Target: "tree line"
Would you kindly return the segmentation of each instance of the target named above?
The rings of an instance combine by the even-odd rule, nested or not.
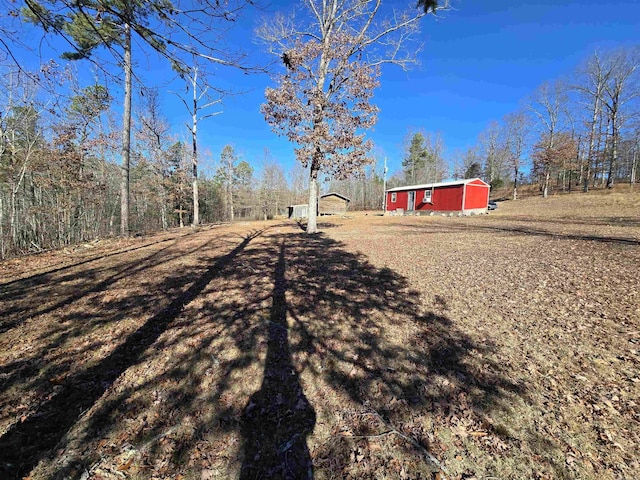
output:
[[[595,51],[568,77],[543,83],[523,101],[519,109],[505,115],[502,119],[490,121],[472,146],[464,151],[447,152],[444,133],[412,129],[407,135],[399,152],[402,159],[401,168],[387,179],[387,187],[441,182],[446,179],[482,178],[495,190],[509,189],[511,198],[517,198],[519,184],[538,185],[541,195],[545,197],[551,193],[577,191],[587,192],[593,188],[610,188],[617,183],[635,184],[638,180],[640,161],[640,47],[634,46],[605,51]],[[351,193],[354,207],[366,209],[381,208],[384,171],[378,158],[367,170],[346,180],[331,180],[329,189]]]
[[[38,73],[7,67],[3,69],[0,113],[0,252],[2,256],[66,245],[118,234],[121,221],[122,170],[117,166],[122,144],[120,124],[113,114],[113,98],[105,86],[98,84],[82,87],[73,83],[73,73],[51,64]],[[572,78],[545,83],[529,96],[521,109],[487,125],[475,146],[448,159],[443,134],[420,131],[410,132],[404,140],[402,171],[390,176],[386,186],[438,182],[448,178],[483,177],[494,189],[509,186],[515,199],[519,182],[538,183],[542,196],[554,192],[603,188],[619,182],[636,183],[640,161],[638,49],[629,48],[592,54]],[[284,213],[288,204],[307,203],[308,173],[299,163],[288,173],[267,153],[257,168],[239,155],[230,144],[215,155],[205,152],[218,166],[213,175],[197,177],[193,160],[197,140],[188,141],[173,133],[163,113],[158,89],[147,88],[137,97],[132,126],[129,227],[135,232],[190,225],[199,214],[198,223],[231,221],[237,218],[263,219]],[[351,198],[351,209],[381,209],[384,186],[384,173],[379,153],[370,163],[349,170],[346,178],[331,174],[322,179],[324,191],[336,191]],[[52,88],[62,80],[72,83],[70,95],[51,95]],[[194,182],[199,184],[198,213],[194,206]],[[198,104],[194,101],[190,113],[198,112]],[[198,85],[193,82],[194,99]]]
[[[517,185],[523,181],[538,185],[544,198],[551,192],[588,191],[592,188],[609,188],[620,182],[635,184],[638,178],[640,139],[640,47],[634,46],[605,51],[596,51],[581,64],[570,77],[542,83],[526,100],[519,110],[508,114],[499,121],[491,121],[480,135],[476,144],[465,152],[459,153],[453,164],[453,177],[458,178],[480,176],[494,187],[511,185],[513,199],[517,198]]]
[[[39,74],[13,69],[3,73],[0,95],[0,252],[3,258],[10,255],[73,244],[120,233],[121,168],[117,161],[121,151],[121,128],[111,109],[114,100],[103,85],[75,86],[73,95],[55,97],[33,77]],[[194,222],[192,143],[171,132],[168,120],[163,114],[158,90],[146,89],[137,101],[132,120],[129,221],[132,232],[144,232],[188,225]],[[200,222],[208,223],[230,221],[236,218],[261,219],[284,213],[288,204],[302,201],[306,189],[304,173],[298,165],[288,176],[267,151],[257,169],[241,156],[231,144],[217,154],[203,153],[218,167],[208,175],[199,175],[199,198]]]
[[[448,6],[432,0],[407,5],[404,12],[383,7],[380,0],[304,1],[305,16],[296,16],[294,10],[265,19],[257,33],[285,69],[271,71],[276,87],[267,89],[262,112],[275,132],[287,136],[295,145],[300,165],[291,172],[289,185],[280,166],[266,154],[259,180],[254,178],[254,168],[228,145],[220,154],[217,171],[209,178],[199,174],[198,123],[218,112],[207,111],[226,93],[212,87],[206,66],[238,68],[250,74],[261,69],[249,66],[242,54],[232,52],[220,41],[245,7],[254,3],[243,0],[224,2],[201,0],[185,10],[168,0],[138,1],[106,0],[29,0],[8,4],[0,29],[5,36],[0,52],[16,64],[2,62],[3,95],[0,122],[0,256],[71,244],[106,235],[113,235],[243,217],[269,218],[289,203],[300,203],[307,197],[311,213],[307,231],[314,234],[319,173],[342,179],[367,169],[372,145],[365,132],[376,122],[377,108],[370,101],[383,64],[394,64],[404,68],[416,61],[417,39],[419,20]],[[67,48],[59,55],[65,60],[89,63],[101,77],[122,85],[120,122],[113,115],[113,101],[105,81],[86,86],[75,85],[72,67],[61,68],[54,60],[44,64],[39,72],[30,72],[22,66],[10,47],[20,44],[20,31],[10,28],[16,18],[41,28],[44,36],[55,37]],[[181,98],[191,118],[189,142],[172,133],[162,114],[158,91],[140,81],[132,55],[135,51],[165,61],[186,84],[188,95]]]

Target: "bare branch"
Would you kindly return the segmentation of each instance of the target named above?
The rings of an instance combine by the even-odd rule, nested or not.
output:
[[[416,60],[418,49],[410,45],[419,30],[419,20],[426,15],[424,11],[398,13],[394,11],[386,18],[382,12],[382,0],[306,0],[307,16],[300,20],[292,13],[287,16],[278,13],[273,19],[263,21],[257,31],[258,36],[266,42],[270,52],[281,57],[286,72],[277,76],[278,88],[266,90],[267,102],[262,108],[263,113],[275,132],[285,136],[298,145],[296,155],[303,165],[310,165],[310,217],[307,232],[315,233],[315,208],[318,172],[323,171],[339,179],[361,170],[373,160],[368,156],[372,143],[365,138],[365,131],[376,123],[378,108],[370,103],[372,91],[378,84],[379,66],[386,63],[398,65],[405,69]],[[441,8],[448,8],[448,2]]]

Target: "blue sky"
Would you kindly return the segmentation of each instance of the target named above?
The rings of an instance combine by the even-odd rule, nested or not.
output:
[[[597,48],[605,49],[638,43],[640,36],[640,2],[628,0],[614,1],[558,1],[548,0],[532,2],[454,0],[453,10],[440,14],[438,19],[428,18],[422,25],[424,48],[420,55],[420,65],[408,72],[386,66],[373,101],[381,108],[378,123],[369,136],[375,143],[380,156],[387,156],[391,173],[400,169],[403,139],[409,130],[419,128],[432,132],[440,131],[446,144],[448,158],[475,144],[478,135],[489,122],[515,110],[536,87],[545,81],[569,75]],[[248,91],[243,95],[226,98],[222,115],[206,120],[199,127],[201,148],[211,151],[217,158],[224,145],[231,144],[251,163],[258,167],[266,149],[288,170],[295,161],[292,145],[271,132],[259,111],[266,87],[274,83],[265,75],[245,75],[220,69],[218,78],[219,84]],[[259,14],[251,13],[240,20],[239,26],[229,39],[231,43],[254,52],[262,48],[251,39]],[[184,124],[188,119],[184,106],[166,90],[177,88],[163,86],[163,108],[178,134],[187,135]],[[157,71],[150,69],[142,74],[147,80],[161,78]],[[271,10],[286,9],[289,2],[274,2]],[[140,67],[146,68],[149,62],[138,60]]]

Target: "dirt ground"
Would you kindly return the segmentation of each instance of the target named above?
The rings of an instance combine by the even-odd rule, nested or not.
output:
[[[322,234],[307,236],[294,221],[282,220],[186,229],[143,238],[98,241],[63,250],[11,260],[0,264],[0,478],[150,479],[285,478],[515,479],[625,479],[637,477],[640,466],[640,194],[613,193],[502,201],[494,213],[473,217],[382,217],[373,212],[321,219]]]

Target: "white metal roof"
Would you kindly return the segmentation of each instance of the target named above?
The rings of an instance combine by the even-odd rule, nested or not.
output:
[[[469,179],[459,180],[443,182],[426,184],[415,185],[398,187],[386,190],[389,192],[393,192],[411,190],[425,189],[432,188],[448,186],[464,185],[475,181],[479,180],[483,183],[488,186],[486,183],[479,178],[473,178]]]

